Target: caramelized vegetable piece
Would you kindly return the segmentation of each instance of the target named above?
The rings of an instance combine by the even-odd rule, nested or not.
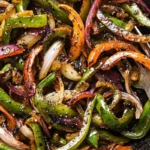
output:
[[[80,56],[80,54],[84,47],[84,41],[85,43],[84,38],[85,40],[84,31],[84,25],[82,20],[78,13],[71,7],[67,5],[61,4],[57,5],[61,8],[65,9],[68,13],[69,11],[69,16],[68,16],[71,21],[72,21],[73,25],[73,34],[71,40],[71,46],[69,54],[69,58],[71,62],[72,61],[76,59]]]
[[[0,49],[0,59],[1,59],[12,56],[20,54],[24,52],[24,49],[20,46],[14,45],[16,44],[10,44],[12,45],[1,46]]]
[[[101,52],[110,51],[111,49],[115,49],[116,51],[125,50],[130,51],[128,50],[135,52],[139,52],[139,50],[137,48],[130,44],[122,41],[117,41],[117,40],[115,41],[110,41],[105,43],[101,43],[94,48],[90,53],[88,59],[88,66],[90,67],[97,62],[98,57],[103,53]]]
[[[24,80],[26,88],[28,92],[29,97],[30,96],[33,96],[35,93],[36,89],[36,85],[34,80],[34,76],[32,70],[32,66],[33,68],[34,61],[37,55],[43,50],[43,46],[41,45],[36,46],[35,48],[33,48],[28,57],[25,63],[24,68]]]
[[[110,21],[108,17],[105,16],[101,10],[98,10],[97,13],[97,17],[103,25],[105,25],[110,31],[119,36],[124,38],[125,39],[133,42],[144,43],[150,42],[150,36],[142,35],[137,35],[133,33],[131,33],[127,31],[122,28],[119,28],[121,27],[115,25],[112,21]]]
[[[107,59],[105,63],[102,65],[101,69],[106,70],[110,70],[110,68],[111,68],[115,65],[116,65],[117,62],[124,58],[131,58],[135,60],[136,61],[137,61],[143,65],[147,68],[150,69],[150,59],[146,56],[142,54],[135,52],[129,51],[125,51],[127,52],[118,52]]]
[[[85,37],[87,46],[91,49],[92,49],[92,46],[90,40],[91,29],[93,25],[93,20],[100,5],[102,1],[103,0],[94,0],[94,1],[92,5],[86,20],[85,27]]]

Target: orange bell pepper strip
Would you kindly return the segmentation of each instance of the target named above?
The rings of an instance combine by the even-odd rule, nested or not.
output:
[[[11,131],[13,131],[16,126],[16,121],[12,115],[4,108],[1,106],[0,107],[0,111],[4,113],[4,115],[8,118],[10,122],[8,124],[8,129]]]
[[[137,48],[130,44],[122,41],[110,41],[106,43],[101,43],[92,50],[89,55],[88,60],[88,67],[90,67],[94,64],[95,64],[98,58],[101,54],[103,52],[108,51],[112,49],[115,49],[117,51],[122,50],[120,49],[124,50],[136,52],[140,52],[139,51]]]
[[[114,150],[133,150],[132,147],[133,146],[125,146],[119,145],[115,147]]]
[[[69,54],[69,60],[72,61],[79,57],[81,53],[82,49],[83,51],[85,41],[84,38],[85,40],[84,29],[84,25],[82,20],[79,14],[71,7],[67,5],[63,4],[59,4],[58,7],[65,9],[68,13],[69,11],[69,16],[68,16],[71,21],[72,21],[73,27],[73,34],[71,40],[71,46]]]
[[[131,58],[145,66],[146,68],[150,69],[150,58],[149,58],[146,56],[140,53],[131,51],[125,51],[121,52],[118,52],[107,59],[101,67],[102,70],[109,70],[118,62],[122,59],[125,58]]]

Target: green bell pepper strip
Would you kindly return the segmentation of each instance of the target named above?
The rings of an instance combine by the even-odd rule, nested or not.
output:
[[[11,147],[3,143],[0,143],[0,150],[18,150],[16,149]]]
[[[45,150],[46,148],[46,147],[43,134],[40,126],[38,123],[28,123],[28,124],[32,130],[34,135],[34,139],[36,144],[36,150]]]
[[[130,131],[125,131],[121,132],[123,135],[131,139],[140,139],[144,137],[148,132],[150,128],[150,100],[148,100],[145,105],[144,108],[142,115],[141,115],[138,123],[134,130],[135,131],[128,132]]]
[[[7,110],[11,113],[23,115],[21,114],[29,114],[31,112],[31,108],[27,107],[26,107],[23,105],[15,101],[11,98],[9,96],[1,87],[0,90],[0,105],[1,105]]]
[[[96,71],[96,69],[92,67],[88,69],[87,69],[82,76],[81,80],[76,84],[75,89],[76,89],[80,88],[82,84],[86,82],[86,80],[87,80],[93,76]]]
[[[120,129],[124,128],[129,124],[131,120],[134,116],[134,109],[125,109],[123,114],[122,118],[117,118],[110,110],[108,106],[105,102],[103,96],[99,95],[97,98],[97,101],[96,108],[102,118],[104,125],[106,125],[111,128],[115,128],[116,130],[116,128]]]
[[[22,1],[18,4],[16,4],[17,13],[18,12],[22,12],[26,10],[30,1],[31,0],[20,0]]]
[[[84,140],[86,137],[88,133],[90,126],[91,122],[92,114],[95,104],[96,100],[97,100],[97,96],[95,96],[95,98],[91,101],[88,103],[85,113],[84,112],[83,124],[78,136],[77,136],[72,140],[64,146],[59,148],[56,148],[56,150],[76,150]]]
[[[23,71],[24,66],[25,62],[21,57],[16,63],[16,68],[21,71]]]
[[[120,5],[134,18],[142,25],[149,27],[150,27],[150,19],[144,15],[136,3],[132,3],[131,5],[125,4]]]
[[[78,90],[81,86],[83,83],[84,83],[96,73],[99,68],[100,70],[100,68],[102,64],[103,63],[99,62],[96,64],[92,66],[94,67],[89,68],[84,72],[80,81],[76,84],[75,89],[76,90]]]
[[[34,104],[37,108],[42,114],[46,114],[59,116],[66,117],[72,117],[76,116],[76,112],[72,109],[66,105],[65,105],[61,103],[49,103],[44,100],[44,97],[42,93],[43,91],[39,89],[37,89],[34,99]]]
[[[4,73],[9,71],[13,68],[11,64],[6,64],[0,71],[0,73]]]
[[[47,49],[49,45],[49,43],[50,45],[52,41],[59,38],[66,38],[67,36],[71,36],[72,32],[72,28],[71,27],[66,25],[67,26],[61,26],[63,27],[56,28],[49,33],[43,40],[42,42],[44,46],[44,49]]]
[[[118,136],[114,135],[108,131],[104,129],[100,129],[98,130],[99,134],[99,138],[102,140],[110,141],[111,142],[117,144],[124,144],[129,142],[131,140],[123,136]]]
[[[81,9],[80,10],[80,14],[79,12],[80,16],[84,22],[85,22],[89,12],[91,4],[91,0],[83,0],[82,3]]]
[[[2,41],[4,45],[7,45],[8,44],[10,40],[10,36],[12,29],[17,28],[37,28],[42,27],[46,25],[47,25],[47,15],[45,14],[41,15],[27,16],[23,16],[15,18],[10,18],[6,20],[3,31],[2,36]]]
[[[56,18],[67,24],[71,24],[70,20],[68,18],[68,14],[59,8],[57,3],[52,0],[32,0],[34,3],[39,5],[48,11],[50,11],[54,16]]]
[[[56,79],[56,75],[54,71],[53,73],[51,73],[46,77],[38,84],[38,88],[41,89],[42,89],[47,86],[52,84]]]
[[[97,127],[101,127],[104,126],[102,119],[99,114],[95,113],[94,113],[92,117],[92,124]]]
[[[44,100],[43,92],[43,88],[49,84],[51,84],[55,81],[56,77],[54,73],[52,73],[40,82],[36,91],[36,93],[34,97],[34,104],[37,108],[41,114],[52,115],[60,116],[65,117],[72,117],[76,116],[76,112],[72,109],[66,105],[65,105],[61,103],[49,103]]]
[[[96,148],[98,148],[99,134],[99,132],[95,129],[91,129],[88,134],[87,137],[87,142],[91,144],[90,145]]]
[[[54,133],[51,140],[50,141],[51,144],[57,145],[61,145],[62,146],[66,144],[67,143],[65,139],[61,137],[60,136],[58,133]]]
[[[106,15],[114,24],[124,29],[125,29],[125,28],[127,25],[128,24],[123,21],[117,18],[113,17],[109,15]]]

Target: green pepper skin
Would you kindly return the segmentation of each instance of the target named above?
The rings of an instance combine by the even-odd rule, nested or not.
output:
[[[116,136],[112,134],[108,131],[104,129],[100,129],[98,130],[100,139],[104,140],[109,141],[116,144],[124,144],[129,142],[130,140],[127,138],[123,136]]]
[[[99,132],[95,129],[91,129],[88,134],[87,139],[88,143],[91,143],[89,144],[96,148],[98,148],[99,134]]]
[[[11,147],[3,143],[0,143],[0,150],[18,150],[16,149]]]
[[[95,104],[96,100],[97,100],[97,96],[95,96],[95,98],[91,101],[89,102],[86,110],[84,114],[83,123],[83,124],[78,136],[76,137],[64,146],[59,148],[56,148],[56,150],[76,150],[84,140],[86,137],[88,133],[90,126],[91,122],[92,114]]]
[[[125,109],[124,113],[123,114],[122,118],[119,118],[115,117],[115,116],[110,110],[108,106],[105,102],[103,97],[100,95],[99,94],[98,100],[96,106],[96,108],[102,118],[104,124],[111,128],[115,128],[116,130],[116,128],[120,129],[121,127],[121,129],[126,127],[129,124],[131,120],[134,116],[134,109]]]
[[[31,111],[31,109],[27,107],[26,107],[23,105],[17,102],[10,98],[8,94],[1,88],[0,89],[0,105],[1,105],[7,110],[11,113],[17,114],[21,114],[19,115],[24,114],[29,114]]]
[[[54,15],[54,17],[60,20],[65,23],[70,24],[71,24],[70,20],[68,18],[68,14],[62,10],[58,7],[58,3],[57,5],[53,0],[32,0],[34,3],[39,5],[48,11],[49,11]],[[50,11],[50,8],[51,8],[52,11]]]
[[[38,84],[38,88],[41,89],[42,89],[47,86],[52,84],[56,79],[56,75],[54,71],[53,73],[51,73]]]
[[[52,84],[55,80],[56,78],[56,74],[54,73],[52,73],[45,78],[38,84],[38,89],[37,87],[36,93],[34,97],[34,104],[37,108],[41,114],[52,115],[60,116],[65,117],[72,117],[76,116],[76,112],[72,109],[66,105],[65,105],[61,103],[49,103],[44,100],[43,92],[43,88],[48,85]]]
[[[96,70],[94,69],[96,68],[92,68],[91,66],[91,68],[86,70],[86,73],[85,71],[80,81],[76,84],[75,89],[76,89],[80,88],[82,84],[86,82],[86,80],[93,76]]]
[[[83,18],[81,19],[85,22],[89,12],[91,5],[91,0],[83,0],[82,3],[81,10],[80,8],[80,13],[79,13],[81,18]]]
[[[9,71],[13,68],[11,64],[6,64],[0,71],[0,73],[4,73]]]
[[[40,125],[37,123],[30,123],[28,124],[32,130],[34,134],[34,138],[36,145],[36,150],[45,150],[46,148],[44,138]]]
[[[27,16],[23,16],[15,18],[10,18],[6,20],[3,31],[2,37],[2,41],[4,45],[7,45],[8,44],[10,40],[10,36],[12,29],[17,28],[37,28],[42,27],[46,25],[47,25],[47,15],[45,14],[41,15]]]
[[[150,27],[150,19],[144,15],[136,3],[132,3],[131,5],[125,4],[120,5],[134,18],[142,25],[149,27]]]
[[[117,18],[107,15],[106,15],[114,24],[124,29],[125,29],[125,28],[127,24],[123,21]]]
[[[136,127],[134,131],[131,132],[127,131],[123,131],[122,134],[127,137],[131,139],[140,139],[144,137],[148,132],[150,128],[150,100],[148,100],[145,105],[144,108],[143,112]]]
[[[16,5],[17,12],[22,12],[26,10],[30,1],[31,0],[21,0],[21,2],[20,3]]]
[[[24,66],[25,62],[21,57],[16,63],[16,68],[21,71],[23,71]]]
[[[49,103],[45,101],[42,93],[44,91],[37,89],[34,99],[34,104],[41,113],[44,114],[54,115],[64,117],[68,117],[70,118],[76,116],[76,112],[72,109],[66,105],[65,105],[61,103]]]

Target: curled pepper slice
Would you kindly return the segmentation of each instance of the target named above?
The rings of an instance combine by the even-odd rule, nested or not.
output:
[[[111,128],[125,128],[130,122],[134,115],[134,109],[125,109],[122,117],[121,118],[117,118],[110,110],[108,106],[105,102],[103,97],[100,94],[97,99],[97,101],[96,108],[99,113],[101,116],[104,124]]]
[[[114,50],[119,51],[121,49],[129,51],[129,50],[135,52],[139,52],[139,50],[137,48],[130,44],[122,41],[108,41],[110,42],[102,43],[101,43],[94,48],[90,53],[88,59],[88,67],[90,67],[97,62],[98,57],[102,54],[102,52],[108,51],[112,49],[116,49]]]
[[[122,7],[134,18],[142,25],[149,27],[150,27],[150,19],[144,15],[136,3],[132,3],[131,5],[126,4],[122,4]]]
[[[25,109],[25,106],[15,101],[11,98],[9,96],[4,90],[0,88],[0,105],[2,105],[7,111],[8,109],[10,113],[19,114],[29,114],[31,111],[31,109],[27,107]]]
[[[134,131],[128,132],[130,131],[123,131],[122,134],[127,137],[131,139],[140,139],[146,135],[150,128],[150,100],[148,100],[145,105],[144,108],[143,112],[136,127]]]
[[[97,17],[103,25],[105,25],[110,31],[119,36],[124,38],[125,39],[133,42],[144,43],[150,42],[150,36],[143,35],[139,35],[132,33],[129,32],[120,27],[115,25],[107,16],[105,16],[101,10],[98,10],[97,13]]]
[[[71,23],[69,19],[68,20],[68,16],[67,13],[66,13],[59,8],[57,3],[53,0],[31,0],[34,2],[48,11],[50,11],[50,14],[51,12],[54,16],[56,18],[67,24],[70,24]]]
[[[33,122],[29,123],[28,124],[32,130],[34,134],[34,138],[36,145],[36,149],[39,150],[45,150],[46,149],[45,142],[44,140],[42,131],[40,125],[37,123],[33,123],[35,122],[31,123]]]
[[[68,16],[71,21],[72,21],[73,25],[73,34],[71,40],[71,46],[69,56],[70,61],[72,61],[76,59],[80,56],[80,54],[84,47],[84,38],[85,40],[84,31],[84,25],[82,20],[77,12],[71,7],[67,5],[61,4],[57,5],[61,8],[62,8],[69,12],[69,16]]]
[[[12,45],[1,46],[0,49],[0,59],[6,58],[7,57],[16,55],[20,54],[24,52],[24,49],[20,46],[14,45],[16,44],[10,44]]]
[[[37,108],[41,114],[51,115],[55,115],[65,117],[72,117],[76,116],[76,112],[72,109],[66,105],[62,104],[63,103],[52,102],[48,102],[44,100],[43,92],[43,88],[47,86],[48,84],[52,84],[55,81],[56,77],[54,73],[52,73],[49,75],[39,83],[38,87],[36,91],[36,93],[34,97],[34,104]]]
[[[28,57],[25,63],[24,68],[24,72],[23,70],[24,76],[24,80],[26,88],[28,92],[29,97],[30,96],[33,96],[35,93],[36,89],[36,85],[34,80],[34,76],[32,72],[32,67],[34,63],[35,58],[43,49],[43,45],[39,45],[37,46],[34,48],[33,48]]]
[[[56,150],[76,150],[86,137],[88,133],[90,126],[91,122],[92,114],[95,104],[96,100],[97,100],[97,96],[95,96],[95,98],[91,101],[89,102],[87,107],[85,113],[84,112],[83,124],[78,136],[77,136],[72,140],[64,146],[59,148],[56,148]]]
[[[47,15],[45,14],[41,15],[27,16],[22,16],[14,18],[10,18],[6,20],[3,30],[2,36],[2,40],[4,45],[8,44],[10,40],[10,34],[12,30],[12,29],[17,28],[37,28],[42,27],[46,25],[47,25]]]
[[[93,20],[100,5],[102,1],[103,0],[94,0],[94,1],[92,5],[86,20],[85,27],[85,33],[86,43],[89,48],[92,49],[92,46],[90,40],[91,27],[93,26]]]
[[[140,53],[129,51],[126,51],[122,52],[118,52],[107,59],[103,65],[101,67],[102,70],[110,70],[110,68],[111,68],[119,61],[124,58],[128,57],[134,59],[136,61],[137,61],[143,65],[147,68],[150,69],[150,59],[146,56]]]

